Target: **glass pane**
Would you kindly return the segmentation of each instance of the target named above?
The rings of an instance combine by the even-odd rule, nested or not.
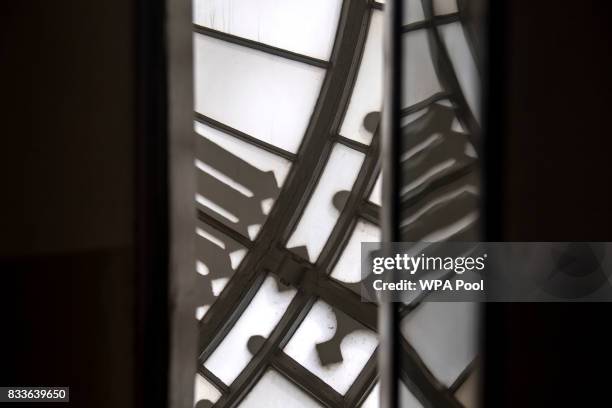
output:
[[[403,79],[402,83],[403,87],[402,103],[406,108],[431,96],[435,93],[441,91],[441,87],[437,78],[436,72],[433,65],[426,30],[410,31],[403,35],[403,56],[404,60],[403,69]]]
[[[475,358],[477,351],[477,338],[478,304],[466,302],[425,302],[402,320],[401,325],[401,330],[406,339],[415,349],[425,364],[439,381],[447,386],[451,385],[464,370]]]
[[[455,13],[459,11],[457,8],[457,0],[433,0],[434,14],[438,15],[445,14]]]
[[[276,371],[270,370],[264,374],[252,390],[240,404],[239,407],[244,408],[260,408],[264,406],[268,408],[318,408],[320,405],[283,376]]]
[[[212,384],[199,374],[195,374],[194,397],[194,402],[196,403],[201,400],[207,400],[214,403],[219,399],[221,395],[220,391],[215,388]]]
[[[460,403],[466,408],[477,408],[480,406],[479,401],[480,376],[480,372],[477,368],[476,370],[472,371],[469,375],[457,390],[455,396]]]
[[[258,335],[265,337],[269,335],[283,315],[294,296],[296,292],[293,288],[279,291],[276,281],[271,277],[267,277],[250,303],[228,334],[203,365],[226,384],[231,384],[253,357],[247,347],[248,340],[253,336]]]
[[[439,27],[440,34],[446,45],[447,50],[462,91],[471,109],[477,120],[480,116],[478,72],[468,44],[466,40],[465,33],[460,22],[444,25]]]
[[[288,248],[306,246],[311,261],[315,262],[320,254],[339,216],[341,208],[336,208],[333,201],[334,195],[339,192],[351,190],[359,172],[365,156],[360,152],[340,144],[335,144],[326,166],[305,210],[298,225],[287,243]]]
[[[402,173],[405,177],[400,193],[405,194],[414,189],[418,190],[431,179],[443,174],[463,168],[475,162],[476,154],[474,147],[470,143],[469,136],[465,134],[456,116],[454,108],[448,100],[438,101],[419,111],[406,116],[402,120],[402,154],[400,158],[403,166]]]
[[[414,396],[408,389],[404,383],[400,381],[400,408],[421,408],[422,405]],[[361,408],[380,408],[380,384],[377,383],[370,393],[367,398],[361,406]]]
[[[196,111],[261,140],[292,152],[297,151],[313,111],[325,73],[322,69],[195,33],[195,99]]]
[[[415,22],[420,21],[424,19],[424,15],[421,0],[404,0],[404,7],[403,24],[409,24]],[[387,1],[383,0],[376,0],[377,3],[383,4]]]
[[[252,240],[256,237],[280,192],[280,187],[288,174],[290,162],[276,155],[205,125],[197,123],[195,129],[203,138],[198,138],[195,165],[200,170],[197,174],[198,185],[196,199],[202,210]]]
[[[351,98],[339,133],[348,138],[367,144],[371,143],[372,135],[371,131],[366,130],[363,124],[365,116],[371,112],[380,112],[382,105],[382,64],[383,60],[382,39],[383,13],[374,9],[371,17],[369,29],[361,62]]]
[[[197,238],[196,241],[196,270],[200,279],[199,286],[202,291],[199,299],[200,306],[196,311],[196,318],[201,319],[207,311],[209,306],[214,302],[240,264],[247,252],[246,248],[223,233],[202,222],[198,222],[196,229]]]
[[[434,14],[439,15],[448,14],[458,12],[457,4],[457,0],[433,0],[433,4]]]
[[[342,0],[254,0],[194,0],[194,15],[195,23],[213,29],[317,58],[327,60],[330,56],[342,5]]]
[[[356,225],[349,240],[331,274],[332,277],[343,282],[350,283],[360,282],[361,278],[361,242],[380,242],[380,229],[371,223],[359,220]]]
[[[377,346],[378,342],[376,334],[362,327],[342,313],[334,309],[323,301],[317,301],[284,349],[286,353],[341,394],[345,394],[371,356]],[[328,342],[334,338],[339,327],[339,319],[343,324],[358,325],[360,329],[348,333],[342,340],[340,344],[340,350],[342,358],[339,362],[323,365],[319,354],[315,345]]]
[[[371,193],[369,197],[369,201],[380,206],[382,205],[382,174],[380,174],[377,179]]]
[[[265,172],[272,172],[277,187],[282,187],[292,163],[285,159],[234,137],[204,124],[196,122],[194,128],[198,134],[233,154],[258,169]]]
[[[421,0],[404,0],[404,8],[403,23],[408,24],[424,20],[424,14]]]

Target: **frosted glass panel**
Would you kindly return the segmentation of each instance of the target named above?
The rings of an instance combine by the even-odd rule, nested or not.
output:
[[[325,73],[322,69],[198,34],[194,35],[195,56],[195,99],[196,111],[268,143],[292,152],[297,151],[313,111]]]
[[[377,179],[371,193],[369,197],[369,201],[380,206],[382,206],[382,174],[380,174]]]
[[[315,344],[325,342],[333,337],[337,326],[336,316],[331,306],[322,301],[317,301],[284,349],[286,353],[307,369],[327,383],[341,394],[345,394],[363,368],[374,351],[378,342],[375,334],[365,329],[356,331],[346,336],[340,346],[344,361],[323,366],[316,351]]]
[[[433,4],[434,14],[439,15],[448,14],[458,12],[457,4],[457,0],[433,0]]]
[[[403,51],[404,53],[402,102],[404,107],[410,106],[431,96],[435,93],[441,91],[441,87],[437,78],[433,63],[431,58],[429,45],[426,30],[420,30],[407,33],[403,35]]]
[[[381,11],[373,10],[370,25],[360,66],[350,101],[339,133],[348,138],[367,144],[371,143],[372,133],[364,128],[363,121],[366,115],[371,112],[380,112],[382,105],[382,66],[383,60],[382,37],[383,15]]]
[[[408,389],[404,383],[400,381],[400,408],[420,408],[423,406],[421,404]],[[376,384],[370,393],[367,398],[361,406],[361,408],[380,408],[380,384]]]
[[[406,317],[401,324],[401,330],[406,339],[415,349],[426,365],[431,371],[443,384],[450,386],[461,373],[475,358],[477,351],[477,332],[478,304],[466,302],[425,302]]]
[[[460,22],[439,26],[440,33],[444,41],[456,75],[462,91],[476,119],[480,119],[479,92],[479,86],[477,69]]]
[[[194,0],[194,15],[195,23],[213,29],[317,58],[327,60],[331,53],[342,2],[341,0],[235,0]]]
[[[407,24],[423,20],[424,19],[424,15],[422,7],[421,0],[404,0],[404,7],[403,24]],[[376,0],[377,3],[383,4],[387,1],[383,0]]]
[[[197,133],[205,138],[227,150],[253,166],[263,171],[272,171],[276,180],[278,187],[283,185],[292,163],[285,159],[234,137],[204,124],[196,122],[194,126]]]
[[[380,229],[376,226],[370,223],[363,221],[358,221],[349,240],[332,272],[331,276],[336,279],[348,283],[354,283],[361,281],[361,242],[380,242]]]
[[[220,391],[215,388],[212,384],[199,374],[195,374],[194,395],[194,402],[196,403],[201,400],[207,400],[214,403],[219,399],[221,395]]]
[[[477,369],[470,373],[468,377],[458,389],[455,394],[455,396],[460,403],[466,408],[477,408],[480,406],[479,401],[480,375],[480,371]]]
[[[267,337],[281,318],[297,291],[290,289],[279,292],[276,281],[268,276],[249,305],[240,317],[234,326],[203,365],[226,384],[230,385],[253,357],[247,348],[249,337],[257,335]]]
[[[380,406],[380,385],[381,384],[377,383],[361,406],[361,408],[379,408]]]
[[[340,144],[335,144],[325,168],[295,231],[294,231],[287,244],[287,248],[306,246],[311,261],[315,262],[320,254],[341,212],[334,206],[333,198],[336,193],[343,191],[350,191],[357,177],[364,159],[364,154]]]
[[[244,408],[273,408],[317,408],[322,407],[318,403],[280,374],[275,371],[270,370],[264,374],[244,400],[240,403],[239,407]]]

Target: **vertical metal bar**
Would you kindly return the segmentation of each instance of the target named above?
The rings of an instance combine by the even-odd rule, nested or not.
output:
[[[168,233],[169,237],[168,280],[168,310],[169,326],[167,376],[167,408],[193,408],[193,383],[196,372],[198,326],[193,317],[194,310],[198,304],[197,275],[194,271],[195,257],[195,237],[194,230],[196,221],[193,200],[195,193],[195,168],[194,164],[195,138],[193,127],[193,77],[192,34],[191,29],[192,13],[191,0],[165,0],[165,16],[161,21],[164,28],[165,50],[167,61],[167,117],[168,141],[167,145],[168,165]]]
[[[385,6],[384,51],[384,81],[383,86],[382,141],[383,199],[382,214],[382,236],[383,242],[392,242],[400,240],[399,234],[400,208],[399,193],[400,133],[401,99],[402,52],[401,35],[403,8],[402,0],[388,0]],[[381,387],[381,408],[399,408],[399,375],[400,371],[399,344],[400,337],[399,328],[399,306],[395,303],[382,301],[379,308],[380,347],[379,352]]]

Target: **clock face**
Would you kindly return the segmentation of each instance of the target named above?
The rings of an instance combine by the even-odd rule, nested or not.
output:
[[[377,347],[377,305],[360,301],[360,243],[380,241],[379,217],[381,202],[379,119],[382,105],[383,54],[382,50],[383,2],[324,0],[300,1],[194,0],[195,122],[197,182],[196,206],[197,264],[200,306],[194,313],[200,322],[200,353],[196,383],[197,407],[213,406],[277,407],[378,407]],[[471,39],[455,1],[407,1],[403,39],[404,61],[402,136],[401,232],[403,240],[478,240],[478,79]],[[405,406],[457,406],[458,401],[466,402],[475,377],[477,309],[473,304],[422,303],[425,294],[403,308],[401,326],[402,396]]]

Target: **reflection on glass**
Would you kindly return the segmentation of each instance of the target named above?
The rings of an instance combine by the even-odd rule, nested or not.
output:
[[[404,107],[410,106],[427,98],[440,91],[441,87],[432,60],[431,52],[426,30],[419,30],[404,34],[403,39],[403,60],[402,103]]]
[[[465,36],[464,30],[460,22],[444,25],[439,28],[441,36],[445,43],[458,80],[464,95],[472,112],[473,112],[477,119],[480,117],[480,110],[478,80],[478,74],[475,62]]]
[[[447,386],[451,386],[458,377],[476,357],[477,349],[478,304],[467,302],[437,302],[433,301],[424,303],[402,320],[401,327],[402,333],[417,352],[425,364],[438,380]]]

